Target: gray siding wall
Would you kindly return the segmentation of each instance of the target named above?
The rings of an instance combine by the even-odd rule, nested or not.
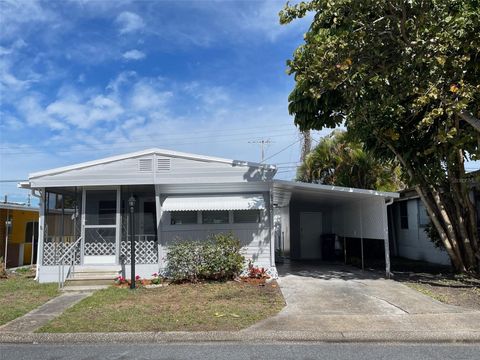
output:
[[[450,261],[447,253],[436,248],[430,240],[424,230],[424,227],[419,224],[419,206],[423,206],[418,199],[407,200],[408,224],[408,229],[402,229],[400,222],[400,202],[393,203],[393,221],[394,227],[393,231],[395,231],[394,237],[396,244],[396,255],[406,258],[416,260],[420,260],[443,265],[449,265]]]
[[[258,266],[269,267],[271,262],[270,210],[269,192],[263,192],[266,209],[262,211],[261,223],[255,224],[199,224],[171,225],[170,213],[165,211],[161,213],[160,226],[160,255],[161,267],[165,266],[166,254],[169,246],[180,241],[189,240],[194,240],[199,241],[204,240],[213,234],[232,232],[240,241],[242,248],[242,253],[245,257],[247,261],[251,260]],[[162,192],[161,197],[161,204],[168,194]],[[178,194],[179,190],[175,191],[172,187],[169,192]],[[193,195],[190,191],[188,194]],[[159,189],[163,188],[159,185]]]

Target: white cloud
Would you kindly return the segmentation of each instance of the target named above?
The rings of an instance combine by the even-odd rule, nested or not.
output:
[[[138,60],[142,59],[146,57],[145,53],[136,49],[132,49],[134,50],[125,51],[127,52],[123,53],[122,57],[127,60]]]
[[[24,96],[17,105],[18,112],[22,115],[29,125],[34,126],[40,126],[47,127],[51,129],[56,130],[64,129],[66,126],[60,121],[51,116],[47,113],[43,107],[40,102],[40,98],[35,95]]]
[[[124,71],[117,75],[114,79],[110,81],[106,88],[107,90],[111,90],[114,93],[119,93],[120,89],[122,85],[134,80],[135,76],[137,75],[135,71]]]
[[[119,30],[120,34],[125,34],[135,32],[141,30],[145,27],[145,23],[141,17],[135,13],[127,11],[125,11],[120,14],[116,17],[116,22],[119,26]]]
[[[0,119],[2,119],[2,121],[0,121],[0,128],[2,128],[7,129],[3,131],[7,131],[11,130],[13,131],[21,129],[24,127],[24,124],[19,120],[15,117],[10,114],[0,112]]]
[[[36,0],[22,1],[24,0],[4,0],[0,2],[0,12],[1,16],[0,27],[0,31],[3,39],[14,39],[18,37],[19,33],[25,34],[27,29],[38,29],[38,23],[50,23],[58,19],[57,18],[56,14],[49,10],[43,7],[40,1]]]
[[[80,129],[86,129],[90,128],[99,122],[106,122],[116,120],[118,116],[122,114],[124,110],[121,106],[113,100],[102,95],[97,95],[87,100],[86,102],[73,100],[68,98],[61,98],[47,106],[45,110],[47,114],[64,121]]]
[[[138,111],[144,111],[153,110],[157,112],[163,112],[168,100],[172,98],[173,94],[171,91],[161,91],[157,90],[154,86],[144,80],[136,83],[133,89],[131,96],[131,104],[132,108]]]

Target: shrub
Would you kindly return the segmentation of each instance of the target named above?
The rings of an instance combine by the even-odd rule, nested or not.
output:
[[[243,267],[244,262],[244,258],[240,253],[240,241],[230,233],[225,234],[218,234],[210,236],[206,241],[191,241],[181,242],[170,247],[167,256],[167,276],[176,282],[187,281],[195,282],[199,280],[225,280],[232,279],[240,273]]]
[[[267,273],[266,269],[262,267],[258,267],[254,266],[253,262],[250,259],[248,266],[248,268],[247,277],[253,279],[269,279],[270,277]]]
[[[169,278],[174,281],[190,281],[194,282],[198,280],[199,272],[199,268],[201,260],[200,247],[200,243],[189,241],[184,241],[168,247],[166,273]]]
[[[7,274],[5,266],[4,259],[3,257],[0,257],[0,278],[7,278]]]

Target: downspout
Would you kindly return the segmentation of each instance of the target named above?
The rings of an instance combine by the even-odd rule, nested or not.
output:
[[[385,209],[384,216],[386,217],[384,221],[384,231],[385,235],[384,242],[385,253],[386,269],[386,276],[388,279],[391,277],[390,264],[390,251],[389,246],[388,225],[388,205],[389,207],[393,203],[394,199],[393,198],[389,198],[385,203]]]

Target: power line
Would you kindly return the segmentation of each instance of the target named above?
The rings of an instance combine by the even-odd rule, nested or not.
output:
[[[253,129],[271,128],[271,124],[270,126],[265,126],[242,128],[235,129],[211,130],[201,130],[195,131],[195,134],[200,133],[206,133],[209,135],[203,136],[185,136],[185,134],[163,134],[169,137],[170,140],[173,137],[175,141],[180,140],[194,139],[203,138],[209,138],[215,135],[221,137],[231,136],[254,135],[258,135],[258,132],[249,131]],[[147,136],[133,137],[126,141],[117,142],[114,144],[125,143],[133,143],[131,142],[139,143],[155,141],[157,139],[153,139],[151,135]],[[285,125],[279,125],[274,129],[269,130],[269,134],[272,132],[279,132],[284,133],[287,131],[292,132],[292,129],[286,129],[289,127],[286,123]],[[0,149],[3,150],[7,150],[11,148],[3,145]],[[238,133],[232,133],[232,131],[243,131]],[[145,141],[135,141],[141,139],[148,139]],[[280,127],[285,127],[283,129]]]
[[[286,150],[292,146],[300,142],[303,139],[299,138],[301,139],[297,139],[296,141],[289,145],[279,151],[268,157],[261,162],[263,162],[269,159],[270,159],[275,156]]]
[[[54,152],[57,154],[63,153],[80,152],[92,152],[107,150],[137,148],[139,147],[139,143],[124,142],[126,143],[133,144],[129,146],[114,147],[117,143],[111,144],[107,147],[95,147],[87,149],[74,149],[58,151]],[[195,141],[194,144],[205,144],[227,142],[232,142],[234,141],[239,142],[247,140],[251,138],[251,136],[246,137],[244,136],[234,139],[222,139],[217,135],[216,138],[209,141],[205,141],[201,142]],[[11,152],[1,152],[0,155],[17,155],[38,154],[45,153],[46,151]],[[199,138],[191,138],[192,141],[180,143],[172,141],[173,142],[162,142],[162,146],[177,145],[175,146],[184,145],[191,145],[193,140],[197,139]],[[294,133],[289,132],[284,134],[271,135],[271,137],[291,137]],[[150,142],[145,142],[152,145],[149,146],[157,146],[153,144],[154,140]],[[80,146],[86,146],[83,144],[77,144]],[[101,145],[109,145],[107,144],[98,144]]]

